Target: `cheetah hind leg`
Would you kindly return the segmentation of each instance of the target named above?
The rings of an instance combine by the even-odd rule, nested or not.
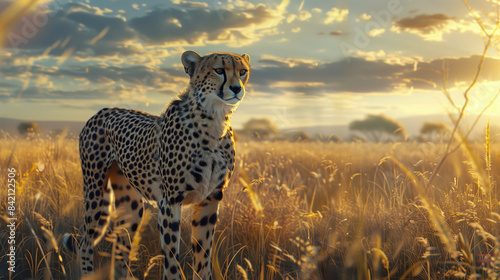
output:
[[[84,210],[84,221],[81,241],[78,255],[80,267],[80,269],[83,275],[93,273],[94,269],[93,264],[95,246],[104,238],[109,229],[111,215],[114,205],[114,195],[110,184],[108,184],[108,171],[103,169],[103,178],[105,183],[101,185],[92,178],[84,178],[84,191],[85,195]]]
[[[119,278],[133,279],[132,272],[130,265],[130,258],[129,254],[132,248],[131,247],[132,242],[143,215],[143,208],[142,195],[134,188],[123,174],[116,163],[113,163],[110,170],[109,178],[115,198],[116,213],[118,217],[113,231],[117,234],[116,245],[116,264],[115,268],[116,274],[115,276]]]

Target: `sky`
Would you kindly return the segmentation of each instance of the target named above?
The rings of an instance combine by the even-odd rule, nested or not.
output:
[[[202,55],[218,51],[249,54],[251,58],[250,78],[245,98],[233,117],[233,126],[240,127],[251,118],[269,118],[282,129],[309,126],[342,125],[370,114],[384,114],[393,118],[438,114],[445,114],[454,110],[441,89],[446,87],[455,105],[460,106],[464,101],[462,94],[472,80],[485,45],[484,35],[473,15],[480,16],[486,31],[492,31],[498,5],[492,0],[472,0],[468,2],[475,12],[471,13],[464,2],[455,0],[423,1],[401,0],[269,1],[265,4],[254,1],[217,0],[202,2],[175,0],[130,1],[126,0],[91,0],[77,1],[56,0],[46,1],[19,19],[7,33],[0,54],[0,118],[13,118],[33,121],[50,120],[85,121],[103,107],[124,107],[158,114],[175,95],[186,87],[188,78],[179,59],[185,50],[194,50]],[[470,113],[479,113],[500,89],[500,59],[497,39],[488,52],[477,86],[470,92]],[[500,111],[499,100],[486,112],[493,115]],[[0,0],[0,12],[13,2]]]

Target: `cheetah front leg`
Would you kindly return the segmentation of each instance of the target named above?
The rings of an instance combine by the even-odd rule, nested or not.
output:
[[[192,245],[194,257],[193,264],[193,269],[195,269],[196,273],[194,273],[193,279],[198,279],[207,280],[211,279],[211,251],[214,229],[217,219],[217,215],[219,200],[215,199],[213,195],[205,200],[195,205],[194,210],[192,224]]]
[[[163,276],[163,280],[172,280],[181,279],[181,273],[179,263],[178,261],[179,257],[181,210],[181,203],[172,203],[165,198],[159,202],[159,227],[161,246],[164,255]]]

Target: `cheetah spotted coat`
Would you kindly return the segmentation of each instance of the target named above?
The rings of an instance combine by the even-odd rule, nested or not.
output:
[[[133,274],[130,269],[128,254],[131,242],[144,213],[143,199],[156,201],[158,205],[159,232],[164,259],[163,266],[163,279],[181,279],[179,264],[179,255],[181,204],[195,204],[192,220],[193,279],[211,279],[210,257],[213,232],[217,219],[218,204],[234,168],[235,158],[233,134],[230,124],[231,116],[245,94],[245,86],[249,76],[249,56],[224,53],[214,53],[202,57],[190,50],[182,54],[182,62],[191,79],[188,88],[169,104],[159,117],[138,111],[114,108],[102,109],[87,122],[81,133],[79,142],[84,185],[84,222],[79,257],[82,274],[90,274],[94,271],[93,256],[95,247],[105,236],[111,222],[111,211],[116,211],[118,218],[115,222],[123,229],[117,238],[117,251],[119,256],[116,269],[118,277],[129,277]]]

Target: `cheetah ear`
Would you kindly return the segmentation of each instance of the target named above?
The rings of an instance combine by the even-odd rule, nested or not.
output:
[[[182,55],[181,59],[184,66],[184,68],[187,74],[189,74],[189,75],[191,78],[194,73],[195,65],[199,62],[200,58],[201,58],[199,54],[193,51],[185,51]]]
[[[246,64],[250,64],[250,56],[248,54],[244,54],[240,56],[248,63]]]

